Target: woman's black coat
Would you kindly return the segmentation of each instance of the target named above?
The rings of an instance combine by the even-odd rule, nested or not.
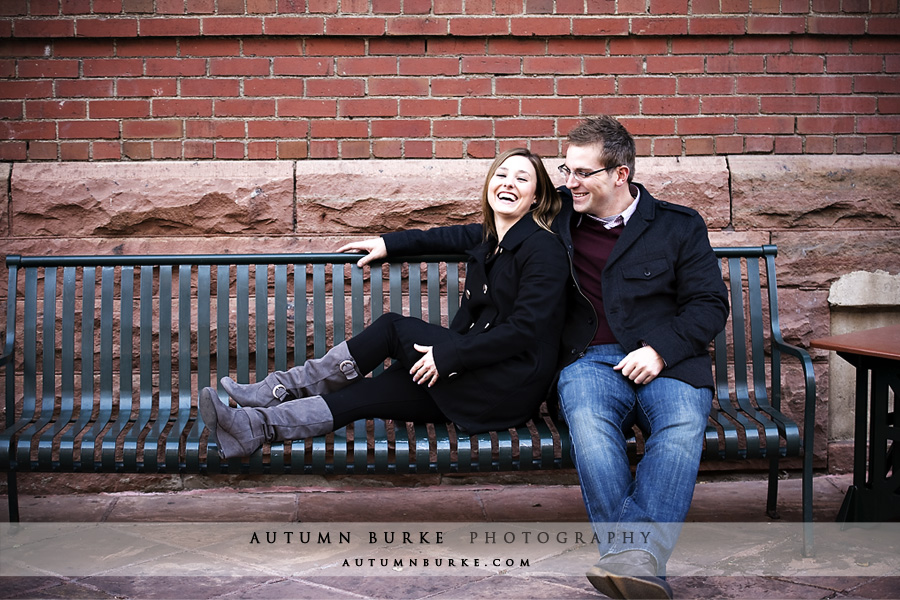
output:
[[[483,241],[482,225],[442,227],[426,231],[412,230],[383,235],[388,252],[392,256],[415,255],[425,252],[468,253],[465,288],[459,309],[448,330],[412,322],[407,332],[398,332],[407,344],[433,345],[433,353],[440,378],[429,392],[445,415],[469,434],[517,426],[531,418],[545,397],[555,377],[563,322],[569,259],[559,237],[539,227],[527,214],[507,232],[495,254],[496,240]]]

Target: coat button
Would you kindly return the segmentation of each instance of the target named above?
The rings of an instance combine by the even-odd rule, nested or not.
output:
[[[652,273],[651,272],[649,269],[645,269],[644,272],[644,276],[646,277],[650,277]]]
[[[488,288],[487,284],[484,284],[483,289],[483,293],[486,294],[488,289]]]
[[[471,290],[467,289],[465,291],[465,296],[467,299],[470,298],[470,291]]]
[[[487,330],[489,328],[490,324],[490,322],[489,322],[485,324],[484,329]]]

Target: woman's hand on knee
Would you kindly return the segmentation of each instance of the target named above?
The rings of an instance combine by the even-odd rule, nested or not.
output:
[[[433,351],[433,347],[414,344],[414,349],[424,355],[415,364],[410,371],[415,383],[422,385],[424,384],[431,388],[437,381],[440,376],[434,361]]]
[[[361,268],[372,261],[381,260],[387,257],[387,252],[384,240],[380,237],[377,237],[346,244],[337,250],[344,253],[351,252],[363,252],[367,254],[356,263]]]

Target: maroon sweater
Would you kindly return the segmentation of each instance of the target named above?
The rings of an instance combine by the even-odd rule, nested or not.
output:
[[[615,244],[624,228],[623,224],[608,230],[598,221],[587,216],[581,216],[579,224],[571,229],[574,247],[573,262],[582,291],[594,307],[598,320],[598,328],[590,345],[618,343],[609,327],[604,310],[601,277],[603,270]]]

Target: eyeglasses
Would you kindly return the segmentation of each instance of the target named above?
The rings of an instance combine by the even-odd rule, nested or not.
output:
[[[582,181],[591,176],[601,172],[617,168],[619,166],[612,166],[588,172],[586,172],[577,170],[572,172],[566,165],[560,165],[558,168],[559,172],[568,179],[570,175],[574,177],[576,181]]]

